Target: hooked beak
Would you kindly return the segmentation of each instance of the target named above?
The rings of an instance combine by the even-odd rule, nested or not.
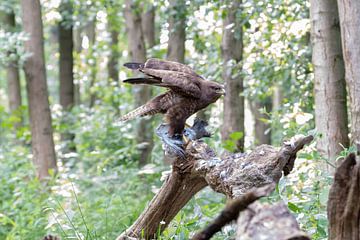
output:
[[[223,87],[217,92],[220,94],[225,96],[226,95],[225,86],[221,86]]]

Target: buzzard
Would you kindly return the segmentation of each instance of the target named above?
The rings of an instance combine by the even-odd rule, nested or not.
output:
[[[225,92],[223,86],[215,82],[208,81],[193,71],[189,66],[176,62],[169,61],[151,58],[144,63],[125,63],[124,66],[130,69],[137,70],[145,75],[142,77],[124,80],[125,83],[136,84],[144,84],[168,88],[168,91],[150,100],[145,104],[141,106],[120,118],[120,121],[127,121],[139,117],[158,114],[165,114],[165,118],[169,125],[167,136],[161,136],[165,143],[178,152],[182,152],[182,136],[184,129],[186,120],[193,114],[218,100]]]

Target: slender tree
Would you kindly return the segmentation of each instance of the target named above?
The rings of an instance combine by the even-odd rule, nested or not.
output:
[[[186,0],[169,0],[169,5],[170,3],[169,10],[170,14],[168,22],[170,27],[168,28],[169,34],[168,47],[167,56],[168,60],[175,61],[183,63],[185,56],[185,46],[186,34],[185,30],[186,26],[186,13],[187,15],[186,6]]]
[[[21,105],[21,90],[20,79],[19,75],[18,62],[15,60],[11,60],[6,67],[7,83],[8,91],[9,105],[9,109],[12,114],[16,113],[16,109],[17,111]],[[15,16],[14,12],[13,11],[9,12],[4,12],[0,15],[2,15],[3,22],[3,26],[6,31],[14,32],[16,27]],[[15,124],[15,128],[19,127],[21,124],[21,120],[19,123]],[[9,52],[10,55],[13,52]]]
[[[107,15],[108,27],[110,34],[110,53],[109,60],[107,65],[108,71],[108,75],[110,80],[117,82],[119,81],[119,77],[118,73],[119,69],[119,59],[120,55],[119,50],[119,35],[120,25],[119,27],[117,16],[118,18],[118,12],[120,11],[118,5],[112,1],[110,1],[108,6],[107,7]]]
[[[88,61],[90,69],[90,82],[89,86],[90,90],[90,99],[89,106],[90,108],[94,106],[96,98],[96,94],[92,89],[95,84],[96,80],[97,70],[97,64],[96,57],[94,56],[96,36],[96,31],[95,33],[96,27],[96,18],[93,18],[93,19],[89,21],[87,25],[85,27],[85,33],[88,39],[89,44],[88,53]]]
[[[60,12],[62,16],[62,21],[59,22],[59,52],[60,56],[59,63],[60,90],[60,103],[64,109],[69,110],[74,104],[74,89],[73,66],[73,33],[72,12],[72,4],[70,0],[62,0],[60,7]]]
[[[155,30],[155,6],[151,5],[153,4],[148,4],[148,9],[146,9],[142,15],[141,20],[142,18],[142,28],[144,36],[144,39],[146,43],[147,48],[151,48],[155,45],[156,41]]]
[[[39,0],[34,0],[30,1],[26,0],[21,1],[23,27],[25,32],[29,33],[30,39],[25,44],[25,49],[33,54],[26,60],[24,66],[25,76],[26,80],[29,106],[30,124],[31,129],[32,145],[33,160],[36,167],[38,177],[42,179],[49,176],[49,169],[57,170],[55,153],[54,148],[54,144],[52,132],[51,117],[49,105],[44,56],[43,33],[43,28],[41,16],[41,6]]]
[[[223,34],[221,46],[223,61],[223,72],[222,76],[225,82],[226,88],[226,95],[224,99],[224,124],[221,131],[222,139],[228,139],[230,134],[234,132],[240,132],[244,133],[244,97],[242,96],[243,90],[243,79],[240,74],[241,70],[241,63],[243,52],[243,44],[242,37],[243,33],[241,21],[239,19],[238,14],[240,10],[241,0],[236,0],[234,1],[230,1],[227,6],[225,12],[226,16],[223,23]],[[237,150],[242,151],[244,146],[244,139],[243,137],[236,142]]]
[[[82,49],[82,42],[83,38],[82,33],[82,27],[79,26],[76,28],[73,27],[73,45],[75,53],[76,53],[75,56],[74,62],[77,62],[79,58],[79,54],[81,53]],[[74,104],[76,105],[80,105],[81,101],[80,90],[80,83],[79,81],[74,81]],[[74,77],[74,80],[77,78],[75,77]]]
[[[254,128],[255,132],[255,143],[256,145],[267,144],[271,145],[271,129],[270,131],[271,126],[267,120],[269,120],[269,115],[265,113],[267,113],[271,112],[272,108],[272,100],[269,96],[264,99],[258,100],[252,100],[250,103],[250,108],[252,113],[253,113],[255,120],[255,124]]]
[[[131,61],[138,62],[145,62],[146,58],[146,52],[142,28],[141,25],[141,11],[139,6],[136,1],[129,0],[125,0],[125,17],[127,33],[129,50],[131,57]],[[137,128],[137,140],[140,152],[139,166],[141,166],[149,162],[151,156],[151,152],[153,147],[153,132],[150,120],[144,119],[140,119]],[[147,86],[134,86],[135,92],[135,103],[137,107],[145,103],[151,96],[151,89]]]
[[[343,53],[345,64],[345,77],[349,91],[350,101],[351,125],[351,141],[354,143],[360,143],[360,46],[359,42],[360,36],[360,1],[356,0],[338,0],[340,23]]]
[[[313,51],[312,60],[314,68],[315,86],[315,121],[317,130],[321,135],[317,145],[318,151],[325,157],[334,163],[337,156],[343,148],[342,146],[348,146],[347,110],[346,103],[345,75],[343,58],[342,54],[339,24],[339,18],[336,0],[311,0],[310,14],[312,27],[311,36],[312,34],[312,45]]]

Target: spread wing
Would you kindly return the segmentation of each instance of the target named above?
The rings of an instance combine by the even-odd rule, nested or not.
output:
[[[192,68],[184,64],[172,61],[163,60],[154,58],[149,58],[144,65],[144,68],[151,69],[166,70],[170,71],[186,73],[192,75],[197,76],[201,78]]]
[[[143,78],[128,79],[123,82],[134,84],[143,84],[154,85],[168,88],[182,95],[189,96],[196,98],[199,98],[201,91],[200,87],[201,81],[204,81],[204,79],[193,71],[190,67],[180,63],[155,59],[149,59],[145,64],[135,63],[126,63],[125,66],[132,69],[136,69],[148,76]]]

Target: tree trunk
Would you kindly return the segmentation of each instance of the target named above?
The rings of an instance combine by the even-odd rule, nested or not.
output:
[[[64,110],[69,110],[74,104],[74,89],[73,66],[73,38],[72,13],[72,4],[68,1],[62,1],[60,8],[60,12],[63,18],[59,25],[59,52],[60,56],[59,63],[60,90],[60,103]]]
[[[242,36],[243,34],[241,22],[237,16],[241,4],[241,0],[231,1],[226,9],[226,16],[223,25],[223,34],[221,48],[222,48],[223,66],[223,73],[222,75],[225,82],[226,90],[226,95],[224,98],[224,124],[221,131],[222,139],[228,139],[230,134],[234,132],[240,132],[244,133],[244,97],[242,96],[243,90],[243,79],[240,73],[242,69],[240,61],[242,60],[243,47]],[[236,145],[238,151],[243,151],[244,147],[244,137],[238,140]]]
[[[313,52],[312,61],[314,66],[315,88],[315,120],[317,131],[323,136],[318,140],[317,147],[318,151],[332,163],[334,164],[338,155],[343,149],[341,145],[348,146],[348,138],[346,96],[346,92],[344,76],[344,64],[342,54],[338,13],[336,0],[311,0],[311,4],[310,13],[312,25],[312,38]]]
[[[152,6],[142,14],[142,28],[144,36],[145,41],[147,45],[147,48],[152,48],[155,44],[155,8],[152,4]]]
[[[91,109],[94,105],[96,100],[96,95],[95,91],[93,88],[94,84],[95,86],[97,71],[97,60],[95,55],[94,54],[95,48],[94,46],[96,38],[96,31],[95,33],[96,27],[96,20],[95,18],[88,22],[88,23],[86,27],[85,28],[85,33],[87,37],[89,42],[88,55],[88,61],[90,69],[90,82],[89,87],[90,97],[89,106]]]
[[[170,27],[168,28],[169,34],[168,46],[167,57],[168,60],[184,63],[185,52],[185,48],[186,32],[185,33],[186,26],[186,13],[187,15],[186,0],[169,0],[170,7],[169,5],[170,14],[168,22]]]
[[[360,195],[360,163],[359,152],[360,148],[358,145],[358,157],[354,153],[350,153],[337,168],[335,174],[333,183],[330,189],[327,211],[329,223],[329,240],[360,240],[360,207],[359,203]]]
[[[14,125],[16,129],[17,128],[22,125],[21,124],[22,120],[20,113],[15,112],[18,110],[21,105],[22,100],[21,97],[21,89],[19,72],[18,65],[17,61],[10,61],[6,67],[7,83],[8,90],[9,106],[10,113],[19,115],[20,119],[20,121]],[[4,12],[3,18],[4,26],[5,30],[7,31],[14,32],[16,25],[14,12],[9,12],[11,13]],[[8,53],[11,54],[11,52]]]
[[[146,51],[145,47],[143,34],[141,26],[141,16],[137,8],[136,2],[131,0],[125,0],[125,18],[128,38],[128,42],[129,50],[131,57],[131,61],[144,63],[146,59]],[[153,146],[153,133],[151,121],[146,119],[141,118],[137,127],[137,139],[138,147],[140,152],[139,165],[142,166],[149,162],[151,157],[151,153]],[[136,106],[143,105],[146,101],[150,99],[151,95],[151,91],[150,87],[146,86],[134,86],[135,94],[135,102]]]
[[[118,73],[119,69],[119,61],[120,53],[119,55],[118,45],[119,41],[118,40],[119,32],[118,30],[113,28],[110,26],[111,45],[110,47],[111,49],[108,63],[107,68],[108,66],[108,75],[110,80],[115,82],[119,82],[119,77]]]
[[[265,114],[272,111],[272,99],[269,97],[264,100],[254,100],[250,103],[250,107],[255,119],[255,124],[254,128],[255,132],[255,145],[267,144],[271,145],[271,132],[270,128],[271,128],[270,124],[265,121],[269,120],[269,115]],[[266,113],[261,112],[265,109]]]
[[[75,63],[79,58],[79,54],[81,53],[82,49],[82,40],[83,38],[81,32],[82,34],[82,28],[80,27],[76,27],[78,28],[73,28],[73,39],[74,49],[77,54],[76,53]],[[80,87],[80,83],[79,79],[76,81],[74,81],[74,104],[76,105],[80,105],[81,101]],[[76,80],[76,77],[75,78]]]
[[[338,0],[340,22],[343,54],[345,63],[345,77],[349,91],[350,101],[351,123],[351,142],[360,142],[360,72],[360,46],[359,42],[360,36],[360,1],[356,0]]]
[[[46,72],[44,59],[43,30],[40,1],[36,0],[31,1],[23,0],[21,2],[23,26],[25,32],[26,32],[31,36],[30,40],[25,42],[25,50],[33,54],[26,61],[24,65],[28,96],[30,121],[32,141],[32,147],[33,159],[39,179],[43,179],[49,175],[49,169],[57,170],[52,131],[51,119],[46,78]]]

